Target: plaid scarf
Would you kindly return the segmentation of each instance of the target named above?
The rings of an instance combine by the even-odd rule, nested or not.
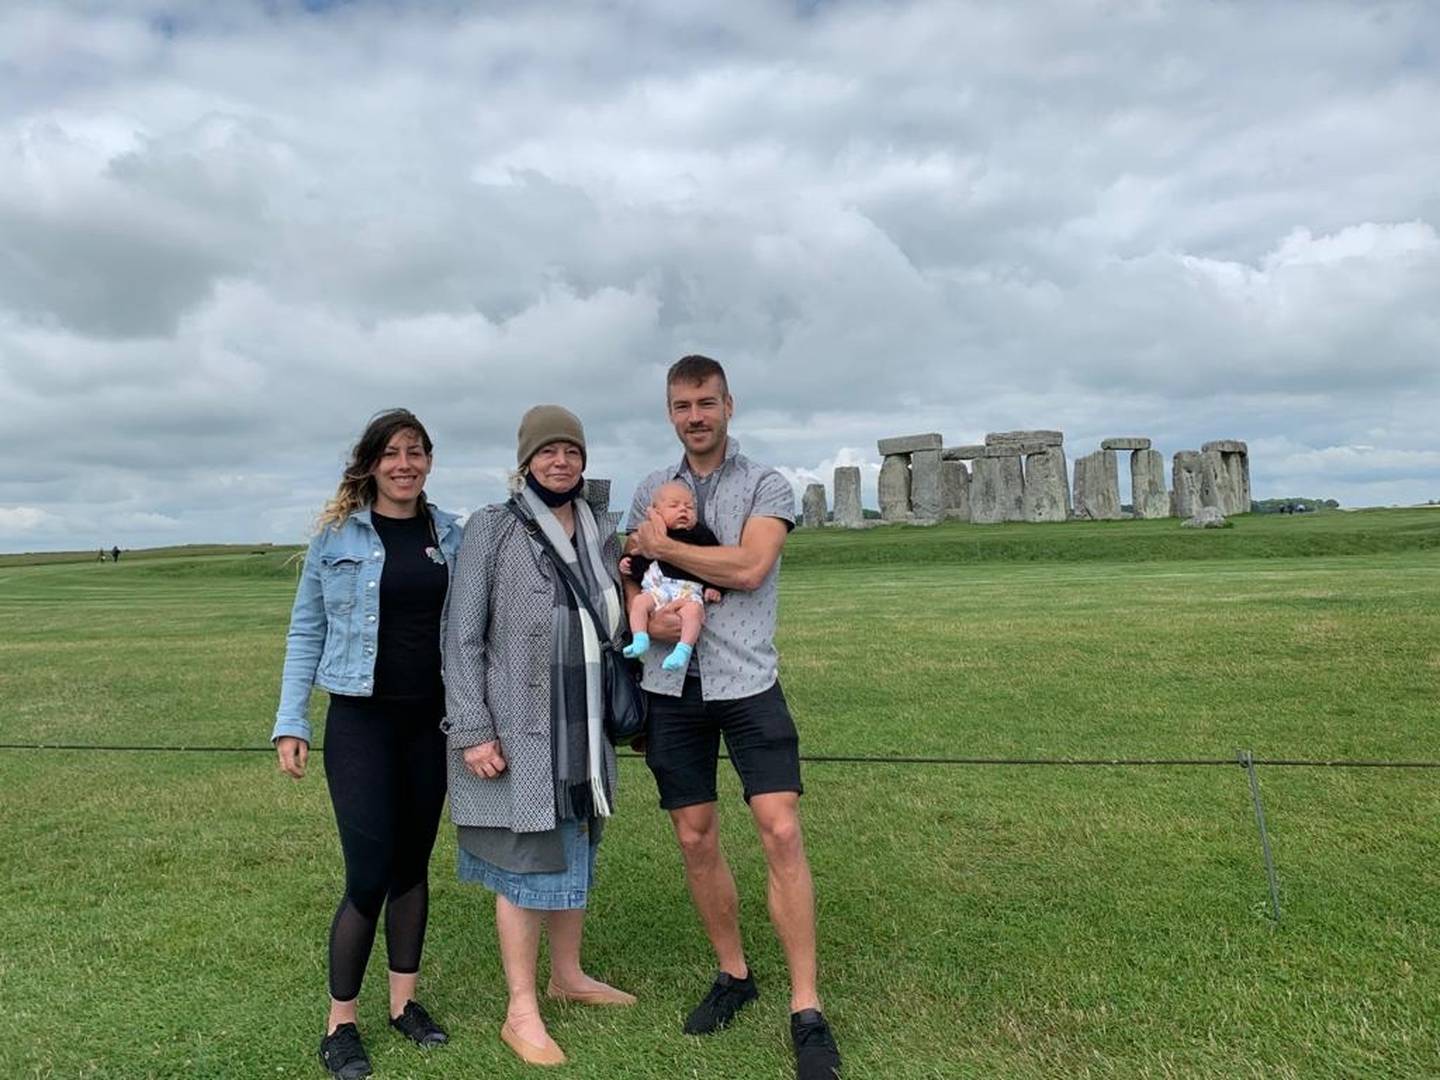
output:
[[[551,699],[552,754],[557,820],[611,815],[604,764],[603,703],[600,656],[600,639],[611,640],[620,621],[620,604],[617,591],[604,565],[598,527],[589,504],[582,499],[574,499],[575,543],[571,541],[550,509],[533,492],[523,488],[516,498],[533,519],[548,543],[583,584],[592,605],[606,616],[609,625],[598,629],[584,606],[573,596],[566,580],[557,574],[556,602],[552,625]],[[584,702],[575,700],[571,689],[581,682],[576,670],[583,674]]]

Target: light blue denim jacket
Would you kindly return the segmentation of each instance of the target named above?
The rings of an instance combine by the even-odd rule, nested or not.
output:
[[[379,625],[379,582],[385,552],[367,507],[348,516],[338,528],[325,527],[313,538],[307,552],[291,616],[281,684],[281,696],[271,740],[287,735],[310,741],[308,706],[313,686],[343,695],[366,697],[372,694]],[[461,535],[456,516],[431,507],[439,546],[452,577]],[[436,634],[444,641],[443,615]]]

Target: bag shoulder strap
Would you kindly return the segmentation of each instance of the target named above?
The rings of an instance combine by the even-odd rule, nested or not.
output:
[[[613,647],[611,638],[598,632],[605,625],[605,621],[599,614],[579,578],[558,553],[535,521],[522,512],[513,497],[504,504],[520,522],[531,538],[535,540],[562,576],[571,592],[584,607],[595,625],[602,645]]]

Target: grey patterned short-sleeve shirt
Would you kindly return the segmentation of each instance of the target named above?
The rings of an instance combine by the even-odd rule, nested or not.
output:
[[[721,603],[706,606],[704,627],[696,650],[705,700],[732,700],[752,696],[769,688],[777,680],[778,656],[774,641],[778,609],[778,578],[780,566],[779,558],[759,587],[751,591],[727,590]],[[774,517],[793,527],[795,520],[794,494],[789,484],[775,469],[755,463],[738,452],[738,441],[728,439],[726,453],[704,507],[704,519],[722,545],[738,546],[746,521],[752,516]],[[651,473],[637,488],[625,527],[632,532],[644,519],[654,491],[662,484],[677,479],[693,487],[693,480],[683,458],[678,465]],[[686,672],[662,670],[661,662],[671,646],[654,643],[644,658],[644,688],[674,697],[682,693]]]

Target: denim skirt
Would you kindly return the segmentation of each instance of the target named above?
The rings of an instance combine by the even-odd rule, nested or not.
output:
[[[559,871],[522,873],[505,869],[472,854],[463,847],[458,849],[457,870],[460,880],[479,884],[504,897],[517,907],[538,910],[566,910],[586,907],[588,894],[594,878],[595,860],[601,829],[592,829],[586,821],[566,820],[557,825],[567,866]]]

